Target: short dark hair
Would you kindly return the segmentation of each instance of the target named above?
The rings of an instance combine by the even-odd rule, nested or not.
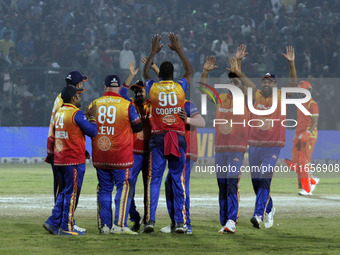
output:
[[[159,71],[159,78],[161,78],[163,80],[168,80],[173,79],[174,69],[174,67],[172,63],[168,61],[164,61],[160,66]]]
[[[235,73],[231,72],[228,73],[228,78],[231,79],[235,78],[239,78]]]

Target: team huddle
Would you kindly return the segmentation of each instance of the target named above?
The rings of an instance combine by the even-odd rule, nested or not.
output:
[[[144,64],[143,75],[145,82],[139,80],[130,86],[138,70],[134,70],[134,63],[130,63],[130,75],[123,84],[117,75],[107,75],[104,84],[104,95],[91,103],[85,113],[80,110],[81,102],[81,95],[85,90],[82,83],[89,78],[76,71],[70,72],[66,77],[66,85],[54,103],[47,142],[47,156],[46,161],[52,165],[54,181],[54,197],[55,203],[52,213],[43,226],[50,233],[56,235],[84,235],[87,230],[75,225],[74,214],[77,205],[85,172],[86,158],[91,157],[85,149],[85,135],[92,138],[92,160],[97,173],[97,218],[99,234],[126,234],[151,233],[155,231],[156,214],[162,181],[167,161],[169,170],[165,182],[166,202],[171,224],[161,229],[162,233],[171,233],[192,234],[190,215],[190,197],[189,186],[191,169],[197,158],[197,127],[205,127],[205,122],[194,103],[184,99],[189,85],[193,70],[181,47],[178,37],[170,33],[168,47],[175,52],[181,60],[184,68],[184,75],[179,81],[174,81],[174,66],[170,61],[163,62],[158,68],[153,61],[155,56],[162,49],[161,36],[155,35],[152,40],[150,56],[142,58]],[[219,190],[220,222],[222,226],[218,233],[235,233],[239,211],[239,195],[238,186],[244,154],[249,144],[249,165],[258,167],[258,171],[252,171],[251,176],[256,198],[254,213],[250,221],[255,228],[260,228],[263,220],[266,228],[273,227],[275,210],[270,194],[273,171],[262,171],[261,167],[275,166],[281,149],[285,144],[285,127],[276,123],[256,127],[234,126],[227,124],[215,125],[215,164],[235,167],[237,171],[217,172],[217,179]],[[298,126],[294,140],[292,160],[285,160],[289,167],[297,173],[300,187],[299,195],[311,195],[319,179],[311,176],[308,169],[317,134],[318,106],[312,98],[305,106],[313,115],[308,116],[298,113]],[[235,56],[229,60],[230,66],[228,76],[232,85],[236,86],[246,93],[247,87],[253,88],[254,109],[270,109],[273,100],[272,89],[277,85],[275,75],[268,73],[262,77],[262,89],[257,91],[255,85],[241,70],[241,60],[247,55],[245,45],[240,45]],[[267,119],[285,120],[285,116],[281,115],[280,89],[278,95],[278,109],[266,116],[256,116],[248,110],[247,99],[244,103],[245,114],[241,116],[232,114],[233,98],[231,93],[219,94],[220,101],[217,103],[216,118],[231,120],[236,122],[240,119],[260,119],[265,123]],[[141,170],[142,172],[144,188],[144,214],[142,218],[134,202],[136,181]],[[210,56],[206,59],[201,76],[201,92],[209,94],[208,73],[215,68],[215,58]],[[283,54],[289,63],[291,80],[288,86],[292,87],[297,85],[297,76],[294,63],[295,57],[293,47],[287,47],[287,53]],[[307,89],[311,88],[310,82],[302,81],[297,86]],[[151,67],[160,81],[151,80],[149,73]],[[112,210],[112,193],[116,185],[114,216]],[[133,91],[135,98],[130,98],[126,95],[129,89]],[[128,215],[133,226],[128,227]]]

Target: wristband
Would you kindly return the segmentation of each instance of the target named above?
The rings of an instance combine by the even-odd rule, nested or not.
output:
[[[89,121],[91,122],[95,122],[96,120],[97,119],[93,116],[90,116]]]

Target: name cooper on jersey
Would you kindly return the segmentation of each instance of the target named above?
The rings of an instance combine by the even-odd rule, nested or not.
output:
[[[171,108],[156,108],[156,114],[159,115],[164,115],[179,114],[179,112],[180,112],[182,108],[180,107],[175,107]]]

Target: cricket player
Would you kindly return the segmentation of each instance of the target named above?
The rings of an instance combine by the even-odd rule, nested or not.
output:
[[[218,97],[222,100],[222,105],[217,99],[216,119],[221,121],[215,123],[215,166],[219,191],[220,222],[222,227],[218,232],[221,233],[235,233],[239,210],[239,193],[238,186],[241,174],[241,167],[243,163],[244,153],[246,152],[248,140],[248,131],[249,129],[247,125],[250,115],[245,99],[244,104],[245,114],[241,115],[233,115],[233,97],[231,93],[220,93]],[[238,77],[239,72],[238,61],[236,57],[229,60],[231,66],[228,75],[231,84],[239,88],[246,93],[246,84]],[[215,68],[215,58],[211,56],[206,59],[201,76],[201,89],[207,89],[203,85],[207,83],[208,73]],[[236,56],[240,56],[240,51],[243,51],[242,56],[247,54],[245,44],[238,47]]]
[[[60,188],[61,181],[59,177],[57,169],[54,165],[53,160],[54,162],[54,147],[55,139],[53,130],[54,124],[54,120],[55,114],[63,104],[63,101],[61,97],[61,92],[54,101],[49,128],[47,143],[47,156],[44,162],[50,163],[52,167],[53,177],[54,189],[54,202],[56,202],[58,194],[61,192],[61,186]],[[81,89],[81,93],[85,91],[83,85],[84,81],[88,80],[87,76],[83,75],[78,71],[73,71],[68,73],[65,79],[67,86],[73,86],[77,88],[77,89]],[[75,224],[74,229],[84,232],[87,230],[80,227]],[[77,207],[79,195],[80,195],[80,190],[78,190],[77,195],[76,207]],[[85,151],[87,159],[89,157],[87,151]],[[80,172],[83,169],[79,169]]]
[[[139,132],[134,134],[133,147],[134,163],[131,169],[131,188],[133,191],[133,195],[131,200],[131,204],[129,213],[132,224],[131,230],[137,232],[139,231],[140,227],[141,217],[138,211],[137,211],[134,198],[135,194],[135,187],[139,173],[142,171],[144,191],[144,210],[143,223],[145,224],[146,211],[147,191],[148,167],[149,142],[151,134],[151,129],[149,117],[150,106],[150,102],[147,98],[145,87],[144,83],[141,81],[137,81],[129,87],[125,85],[123,85],[119,92],[119,94],[132,103],[135,107],[142,121],[143,125],[143,130]],[[134,94],[134,98],[128,98],[127,95],[128,88],[132,90]]]
[[[180,112],[180,116],[185,123],[185,135],[187,146],[185,158],[186,157],[185,165],[182,176],[185,184],[185,210],[186,220],[187,234],[192,234],[191,222],[190,215],[190,191],[189,187],[190,181],[191,170],[198,157],[197,136],[197,127],[205,127],[205,121],[199,112],[196,106],[193,102],[186,100],[185,103],[185,108]],[[174,197],[172,183],[172,177],[169,171],[165,181],[166,199],[168,211],[171,221],[169,225],[161,229],[161,233],[172,233],[175,231],[174,208]]]
[[[297,109],[297,123],[295,135],[293,139],[292,156],[292,160],[285,160],[288,166],[297,173],[298,177],[298,184],[301,189],[298,194],[303,196],[307,196],[312,195],[312,193],[319,182],[319,178],[311,176],[309,171],[311,160],[312,153],[317,139],[318,132],[317,128],[319,115],[319,109],[318,105],[312,97],[308,102],[302,104],[311,114],[310,116],[303,114],[300,109]],[[307,81],[302,81],[298,83],[298,88],[303,88],[307,90],[312,91],[312,85]]]
[[[98,124],[98,135],[92,139],[92,146],[93,164],[97,171],[98,184],[97,191],[97,196],[98,212],[97,216],[99,232],[102,234],[107,234],[111,233],[118,234],[136,234],[127,227],[127,219],[130,206],[132,193],[130,175],[130,169],[133,165],[134,160],[133,155],[133,133],[140,132],[143,128],[142,123],[134,106],[128,101],[118,94],[121,84],[118,75],[108,75],[105,79],[105,92],[103,96],[93,101],[92,104],[96,104],[98,109],[95,117]],[[115,184],[117,190],[115,198],[115,218],[113,223],[112,216],[112,192]]]
[[[54,165],[61,184],[60,183],[61,192],[58,196],[51,215],[43,225],[46,230],[55,235],[84,235],[86,231],[81,231],[74,229],[74,212],[76,204],[77,195],[81,189],[84,176],[86,159],[85,154],[85,134],[91,137],[95,137],[97,133],[97,126],[95,122],[94,116],[97,109],[95,103],[89,109],[86,115],[78,108],[81,106],[81,98],[80,93],[84,90],[71,86],[65,86],[61,94],[61,98],[64,102],[61,108],[55,113],[54,120],[53,131],[55,140],[54,145]],[[86,116],[89,116],[89,121]]]
[[[256,197],[255,207],[253,216],[250,221],[255,228],[260,228],[263,220],[265,220],[265,227],[269,228],[273,227],[275,210],[270,193],[271,182],[273,174],[273,170],[279,157],[281,149],[285,144],[285,127],[280,124],[285,120],[285,116],[281,114],[281,91],[277,90],[277,108],[272,114],[266,115],[261,115],[251,114],[250,119],[258,120],[257,125],[251,125],[249,133],[249,164],[251,168],[251,174],[253,187]],[[262,86],[261,90],[256,90],[255,84],[243,73],[240,71],[236,74],[253,88],[254,108],[258,110],[266,110],[272,108],[273,98],[273,88],[277,88],[277,83],[275,75],[267,72],[262,78]],[[297,77],[295,67],[295,58],[294,49],[291,45],[286,48],[286,54],[282,53],[289,63],[291,82],[287,85],[290,87],[296,86],[296,81]],[[274,119],[278,121],[270,121]]]
[[[174,68],[172,63],[167,61],[160,64],[159,73],[160,82],[156,82],[150,79],[149,73],[150,67],[156,54],[160,51],[163,45],[160,44],[161,36],[155,35],[152,40],[151,52],[144,67],[143,74],[146,81],[146,90],[149,95],[152,110],[151,113],[151,137],[149,147],[149,160],[148,191],[146,224],[142,232],[149,233],[154,232],[154,224],[156,220],[156,212],[162,179],[166,164],[166,160],[168,160],[168,167],[173,179],[174,207],[175,233],[185,233],[186,229],[184,225],[186,217],[183,213],[185,210],[185,192],[184,183],[181,178],[185,163],[185,153],[186,149],[185,132],[185,124],[180,115],[181,110],[184,109],[185,95],[192,73],[192,68],[180,45],[178,37],[171,33],[169,35],[170,44],[168,44],[169,48],[177,53],[183,64],[185,71],[183,77],[176,82],[173,81]]]

